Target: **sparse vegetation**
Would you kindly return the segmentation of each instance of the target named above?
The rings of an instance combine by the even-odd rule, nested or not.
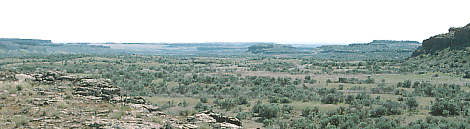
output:
[[[53,45],[47,41],[39,41],[42,46],[20,43],[8,43],[12,46],[10,54],[1,56],[0,63],[0,128],[48,128],[43,126],[51,123],[63,128],[71,128],[76,124],[81,128],[113,128],[117,124],[150,127],[164,128],[185,127],[214,128],[230,126],[252,128],[429,128],[470,128],[469,123],[470,108],[469,71],[468,48],[450,49],[445,48],[435,52],[422,53],[406,60],[420,43],[409,41],[395,41],[379,40],[366,44],[355,44],[339,46],[325,46],[313,49],[266,43],[251,43],[234,45],[200,44],[165,44],[175,49],[175,54],[156,55],[146,50],[136,54],[120,53],[107,47],[89,46],[85,44]],[[43,52],[52,49],[64,51],[78,46],[82,49],[103,50],[95,53],[65,53]],[[183,48],[192,48],[203,52],[193,55],[186,55]],[[231,51],[226,54],[211,55],[210,52]],[[21,56],[11,55],[22,51],[32,51]]]

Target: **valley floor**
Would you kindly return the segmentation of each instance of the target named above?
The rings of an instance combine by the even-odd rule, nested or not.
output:
[[[316,128],[429,128],[433,127],[444,128],[469,128],[470,102],[470,80],[437,71],[411,71],[399,61],[345,61],[323,60],[305,57],[251,56],[246,57],[228,56],[205,57],[118,55],[114,56],[86,55],[63,55],[59,56],[43,56],[23,58],[0,58],[0,128],[170,128]]]

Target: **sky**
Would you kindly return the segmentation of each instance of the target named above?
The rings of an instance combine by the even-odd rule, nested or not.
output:
[[[470,0],[464,0],[310,0],[73,0],[0,0],[0,38],[24,38],[47,39],[56,42],[196,42],[268,42],[291,43],[342,43],[369,42],[376,39],[397,40],[412,40],[421,41],[434,35],[447,32],[450,27],[464,26],[470,22]]]

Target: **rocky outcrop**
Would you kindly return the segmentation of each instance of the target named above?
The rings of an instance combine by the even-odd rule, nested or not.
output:
[[[10,72],[4,72],[0,73],[0,79],[6,80],[33,81],[41,83],[50,84],[57,84],[61,82],[65,82],[74,83],[73,87],[72,85],[74,95],[79,95],[90,100],[103,100],[112,102],[117,103],[121,102],[135,104],[147,104],[146,100],[142,97],[138,96],[131,96],[133,97],[125,96],[121,96],[120,92],[120,88],[112,84],[110,79],[94,79],[83,77],[79,77],[72,75],[65,75],[64,73],[57,71],[48,71],[48,72],[29,74],[17,74]]]
[[[76,81],[74,80],[79,79],[78,77],[70,76],[66,76],[65,73],[58,71],[49,71],[45,72],[32,74],[24,74],[32,77],[32,79],[30,80],[35,81],[48,84],[53,84],[58,82],[59,81]],[[25,78],[28,79],[30,78]]]
[[[191,129],[195,129],[203,126],[204,124],[205,126],[209,125],[213,128],[217,128],[222,129],[220,128],[234,129],[238,129],[243,128],[242,126],[242,122],[236,118],[232,117],[225,116],[209,111],[204,111],[199,113],[192,116],[187,117],[185,120],[181,120],[173,119],[171,118],[166,121],[166,125],[170,128],[178,128]]]
[[[121,100],[126,103],[141,104],[145,104],[147,103],[145,99],[143,97],[139,96],[134,96],[132,97],[125,97],[122,99]]]
[[[469,24],[464,27],[456,28],[450,28],[448,33],[437,35],[423,41],[422,46],[422,48],[417,50],[413,55],[414,56],[425,53],[433,53],[440,50],[447,48],[461,48],[470,46],[470,24]]]
[[[80,79],[73,89],[73,94],[75,94],[83,96],[92,96],[100,98],[101,100],[105,100],[108,101],[112,99],[120,96],[120,88],[115,86],[111,84],[111,80],[107,79]]]
[[[15,116],[4,119],[0,119],[0,128],[130,128],[155,129],[162,128],[162,124],[165,119],[173,117],[161,112],[161,108],[155,105],[148,104],[144,97],[136,96],[121,96],[119,87],[113,85],[109,79],[99,79],[81,78],[73,76],[67,76],[58,72],[53,71],[30,74],[28,73],[20,73],[1,71],[7,80],[0,82],[0,83],[17,84],[23,86],[22,89],[15,92],[10,92],[6,90],[1,90],[0,93],[3,110],[8,110],[7,116]],[[25,124],[16,126],[13,119],[20,118],[26,120]],[[186,124],[181,128],[193,128],[198,126],[190,124]]]
[[[195,123],[211,123],[213,124],[214,128],[240,128],[242,127],[242,123],[239,119],[232,117],[225,116],[209,111],[205,111],[191,116],[190,115],[187,119],[188,122]]]
[[[211,117],[209,114],[203,113],[198,113],[200,114],[196,114],[192,116],[187,117],[187,121],[197,123],[203,122],[208,123],[213,123],[217,122],[215,118]]]
[[[1,71],[0,74],[0,81],[17,81],[15,80],[22,81],[27,81],[25,80],[31,81],[35,81],[43,83],[51,84],[58,80],[72,80],[73,77],[63,76],[65,75],[61,72],[57,71],[51,71],[35,73],[34,74],[24,73],[18,74],[14,72],[8,71]]]
[[[17,77],[16,79],[15,74],[14,72],[4,71],[0,71],[0,81],[12,81],[17,80]]]
[[[237,125],[225,122],[221,123],[218,123],[214,124],[213,128],[224,129],[241,129],[242,127]]]
[[[162,128],[163,122],[167,127],[174,128],[193,129],[210,126],[210,128],[228,128],[235,129],[242,128],[242,122],[236,118],[223,115],[209,111],[205,111],[183,119],[178,119],[163,112],[161,112],[161,108],[155,105],[149,104],[143,97],[137,96],[122,96],[120,88],[112,84],[111,80],[107,79],[101,79],[81,78],[73,76],[67,76],[61,72],[49,71],[49,72],[30,74],[16,74],[14,73],[4,74],[19,81],[14,83],[48,83],[29,88],[23,93],[12,94],[8,97],[17,97],[28,98],[23,105],[27,105],[31,108],[25,108],[23,114],[32,115],[30,112],[44,112],[39,116],[31,116],[31,127],[42,128],[47,128],[49,124],[63,128]],[[44,108],[58,110],[53,113],[47,113]],[[5,93],[0,92],[0,94],[9,94],[6,90]],[[16,106],[16,102],[8,106]],[[78,106],[78,108],[70,107],[71,105]],[[33,93],[25,94],[28,90]],[[115,106],[105,106],[110,104]],[[31,82],[24,82],[27,80]]]
[[[242,126],[242,122],[236,118],[233,117],[223,116],[222,115],[210,112],[204,112],[205,114],[209,114],[208,115],[216,120],[216,122],[221,123],[225,123],[223,122],[233,124],[238,126]]]

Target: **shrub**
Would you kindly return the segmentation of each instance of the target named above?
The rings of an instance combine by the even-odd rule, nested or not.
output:
[[[282,109],[281,109],[283,113],[288,114],[295,112],[294,111],[294,107],[290,105],[286,104],[284,104],[283,106],[282,104]]]
[[[436,98],[436,99],[431,108],[431,114],[437,116],[442,116],[455,115],[459,115],[460,109],[458,102],[453,99],[447,98]]]
[[[239,105],[248,104],[248,99],[245,97],[239,97],[238,99],[238,103]]]
[[[190,116],[194,114],[195,114],[195,112],[191,110],[183,110],[179,112],[179,115],[184,116]]]
[[[341,102],[341,100],[342,96],[335,94],[328,94],[328,95],[321,99],[321,102],[325,104],[336,104],[340,102]]]
[[[205,104],[204,104],[201,102],[200,102],[196,104],[194,108],[195,109],[199,111],[202,111],[209,110],[209,106]]]
[[[280,99],[280,103],[285,103],[283,104],[287,103],[290,103],[291,102],[289,98],[285,97],[284,97]]]
[[[237,119],[242,120],[246,119],[246,118],[250,117],[250,113],[248,112],[239,112],[236,116]]]
[[[27,125],[29,121],[29,118],[28,118],[24,116],[16,116],[13,118],[13,122],[15,123],[15,128],[19,128],[19,127]]]
[[[208,103],[208,98],[204,97],[201,97],[200,100],[200,102],[204,103]]]
[[[407,102],[405,102],[408,107],[408,108],[413,110],[417,108],[419,105],[415,98],[413,97],[411,98],[407,98],[406,101]]]
[[[309,118],[312,118],[318,115],[319,114],[319,110],[318,107],[312,107],[314,108],[308,107],[306,107],[306,108],[302,110],[301,115],[301,116]]]
[[[389,100],[388,100],[381,105],[384,106],[386,109],[386,114],[389,115],[400,115],[402,113],[401,110],[401,104],[397,102]]]
[[[277,104],[256,104],[255,106],[254,104],[253,111],[254,113],[258,113],[261,118],[267,119],[276,118],[280,116],[281,107]]]
[[[379,106],[369,111],[369,116],[372,117],[378,117],[385,116],[386,114],[386,108],[382,106]]]
[[[23,87],[20,85],[16,85],[16,90],[18,91],[22,91]]]
[[[124,111],[120,111],[122,110],[115,112],[112,113],[110,117],[113,119],[118,119],[119,121],[122,117],[123,116],[124,116],[126,112]]]

